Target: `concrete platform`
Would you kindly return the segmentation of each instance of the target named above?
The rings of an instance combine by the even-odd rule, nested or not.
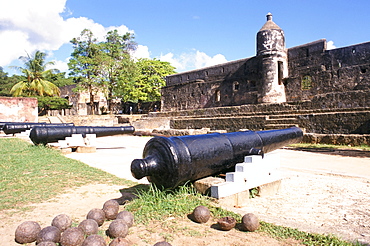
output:
[[[146,178],[138,180],[133,177],[130,170],[132,160],[142,158],[142,152],[145,145],[150,139],[152,137],[140,137],[128,135],[116,135],[118,136],[102,137],[96,138],[96,153],[80,153],[74,152],[66,154],[67,157],[81,161],[93,167],[98,168],[122,178],[140,183],[147,184],[149,183]]]

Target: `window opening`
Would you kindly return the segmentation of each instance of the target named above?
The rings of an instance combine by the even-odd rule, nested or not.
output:
[[[278,84],[281,85],[282,85],[283,75],[283,63],[282,61],[278,61]]]
[[[307,75],[305,76],[303,76],[301,82],[301,89],[304,90],[308,90],[312,88],[312,80],[311,76]]]
[[[218,103],[221,99],[221,94],[219,90],[216,90],[215,97],[215,99]]]
[[[254,88],[256,87],[256,81],[251,81],[250,84],[251,87]]]
[[[234,91],[238,91],[239,89],[239,82],[235,81],[233,85],[233,89]]]

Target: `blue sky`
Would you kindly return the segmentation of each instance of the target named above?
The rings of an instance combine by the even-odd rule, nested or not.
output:
[[[73,37],[77,37],[84,28],[90,29],[101,40],[108,30],[118,29],[122,34],[127,31],[133,32],[139,46],[135,56],[140,57],[155,58],[171,62],[179,72],[239,59],[254,56],[256,34],[266,21],[266,14],[271,11],[275,23],[284,30],[287,48],[303,44],[324,38],[330,41],[331,47],[341,47],[370,41],[370,21],[368,17],[370,8],[370,0],[343,1],[324,0],[267,0],[263,1],[257,0],[189,0],[183,1],[173,0],[59,0],[0,0],[0,64],[9,75],[17,72],[9,68],[10,65],[22,65],[17,58],[40,49],[48,54],[48,61],[55,61],[58,69],[66,72],[68,59],[72,50],[69,42]]]

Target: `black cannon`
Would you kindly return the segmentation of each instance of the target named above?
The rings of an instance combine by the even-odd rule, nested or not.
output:
[[[74,126],[74,124],[72,123],[30,123],[26,122],[24,123],[7,123],[4,125],[2,129],[5,134],[13,134],[20,133],[24,131],[32,129],[34,127],[38,127],[36,126],[43,127],[50,127],[54,126],[58,127],[59,126]]]
[[[135,130],[133,126],[115,127],[104,127],[82,126],[70,126],[48,127],[39,127],[32,127],[30,134],[30,138],[34,144],[45,144],[53,142],[57,142],[58,140],[62,140],[68,137],[72,136],[72,134],[82,134],[84,138],[88,134],[96,134],[97,137],[109,136],[123,134],[129,134],[134,132]]]
[[[42,123],[26,122],[0,122],[0,130],[3,130],[3,127],[7,124],[27,124],[34,125],[38,124],[36,125],[41,124],[45,124],[47,123]]]
[[[261,131],[246,131],[227,133],[223,134],[217,133],[176,137],[155,137],[149,140],[143,150],[143,159],[136,159],[131,162],[131,170],[132,174],[136,179],[140,179],[146,176],[149,181],[161,188],[174,188],[188,181],[193,181],[205,177],[216,174],[229,169],[239,163],[243,162],[245,156],[250,155],[262,155],[289,144],[300,142],[303,135],[302,131],[299,127],[286,128],[288,129]]]

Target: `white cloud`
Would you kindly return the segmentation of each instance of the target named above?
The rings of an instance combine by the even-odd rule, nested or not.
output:
[[[61,72],[68,72],[69,69],[68,64],[70,58],[68,58],[63,61],[59,60],[54,60],[54,65],[50,65],[47,69],[56,69],[60,71]]]
[[[218,54],[212,57],[208,56],[206,53],[198,51],[196,51],[195,64],[196,68],[199,68],[211,66],[227,62],[226,58],[222,54]]]
[[[193,69],[199,69],[205,67],[211,66],[227,62],[227,60],[224,55],[220,54],[214,55],[213,57],[206,54],[206,53],[196,50],[195,52],[185,53],[180,54],[182,55],[176,56],[172,53],[168,53],[160,56],[159,60],[170,62],[172,66],[176,68],[178,72],[185,71]]]
[[[150,58],[150,54],[149,49],[147,46],[139,45],[138,45],[136,50],[131,53],[131,55],[132,55],[134,59],[146,58]]]
[[[109,30],[117,29],[121,35],[127,32],[135,33],[124,25],[106,27],[85,17],[76,18],[72,17],[68,18],[70,14],[69,10],[65,8],[67,0],[0,0],[1,5],[0,12],[0,66],[4,67],[16,63],[19,57],[34,53],[37,50],[45,52],[49,55],[47,60],[53,60],[58,64],[54,67],[62,71],[67,71],[67,67],[68,59],[63,61],[64,57],[69,56],[70,52],[63,57],[57,57],[53,55],[53,51],[60,50],[63,45],[69,44],[71,39],[75,37],[79,37],[82,30],[86,28],[91,30],[98,41],[102,41]],[[200,68],[226,62],[226,58],[221,53],[214,56],[210,56],[203,52],[194,49],[194,51],[177,55],[170,53],[160,56],[159,60],[168,61],[179,70],[183,71]],[[137,58],[150,58],[151,54],[147,46],[138,45],[137,50],[132,54]]]
[[[184,70],[185,68],[185,64],[183,60],[181,63],[181,58],[174,58],[174,54],[170,52],[171,53],[164,54],[166,55],[161,55],[159,59],[162,61],[164,61],[168,62],[174,67],[178,70]]]
[[[327,50],[336,49],[336,46],[335,46],[333,41],[328,41],[327,44]]]
[[[13,61],[19,58],[19,56],[24,56],[26,52],[30,54],[37,50],[47,52],[59,49],[63,44],[69,43],[72,38],[79,36],[82,30],[86,28],[91,30],[100,42],[103,39],[107,32],[114,29],[118,30],[120,34],[131,32],[125,25],[105,27],[85,17],[63,19],[62,16],[65,10],[66,0],[14,0],[10,1],[6,0],[1,0],[0,17],[0,66],[4,66],[8,65]]]

